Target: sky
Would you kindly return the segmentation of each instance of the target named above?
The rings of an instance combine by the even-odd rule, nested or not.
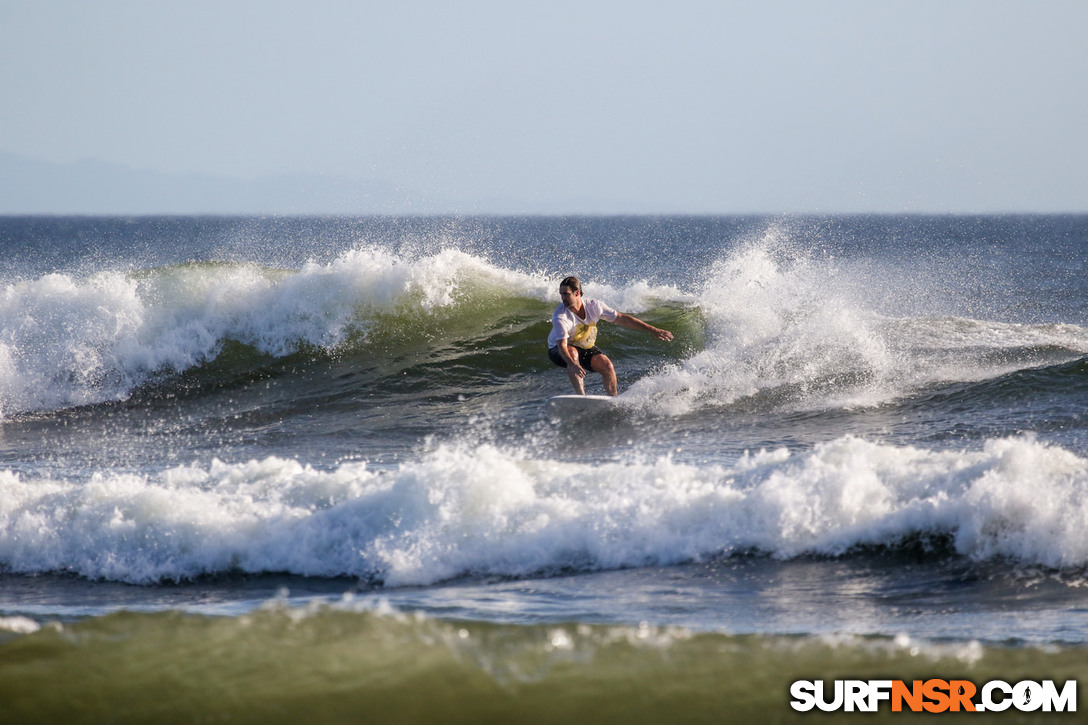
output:
[[[649,1],[231,0],[0,0],[0,154],[62,174],[77,162],[124,168],[198,185],[216,177],[246,183],[271,176],[380,184],[410,208],[464,212],[639,213],[1088,212],[1088,3],[1081,0],[677,0]],[[43,189],[45,210],[64,214],[76,202]]]

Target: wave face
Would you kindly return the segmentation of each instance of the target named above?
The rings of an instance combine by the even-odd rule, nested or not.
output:
[[[240,345],[260,355],[278,359],[314,349],[330,355],[353,351],[380,357],[422,345],[438,346],[494,329],[498,323],[531,324],[549,319],[556,282],[541,275],[506,269],[456,249],[410,259],[383,250],[366,248],[347,251],[328,264],[308,263],[298,271],[264,268],[253,264],[194,263],[129,273],[103,272],[80,278],[58,273],[6,285],[0,305],[0,397],[5,415],[122,400],[148,381],[200,367],[216,360],[228,345]],[[640,311],[650,299],[673,301],[686,297],[671,288],[643,284],[617,289],[602,285],[596,290],[622,309]]]
[[[540,284],[524,275],[503,272],[465,254],[449,251],[410,264],[379,250],[349,251],[328,265],[310,264],[295,272],[263,268],[250,264],[187,264],[132,274],[103,272],[81,279],[59,273],[6,286],[0,308],[4,341],[0,348],[0,392],[5,414],[54,409],[121,399],[156,376],[185,371],[216,360],[227,343],[238,343],[266,356],[284,357],[309,347],[333,352],[351,340],[365,339],[388,315],[427,316],[454,305],[465,292],[457,280],[482,275],[481,287],[509,285],[528,295],[544,296]]]

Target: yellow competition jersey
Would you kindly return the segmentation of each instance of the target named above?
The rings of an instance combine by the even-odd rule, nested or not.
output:
[[[593,346],[596,340],[597,322],[601,319],[612,322],[617,318],[619,313],[601,301],[582,297],[586,315],[584,320],[562,304],[557,307],[552,316],[552,329],[549,335],[548,344],[549,348],[557,346],[560,339],[567,339],[569,343],[581,348],[589,348]]]

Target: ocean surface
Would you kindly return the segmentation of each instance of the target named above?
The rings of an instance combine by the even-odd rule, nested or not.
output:
[[[829,217],[407,218],[0,218],[0,722],[623,722],[801,722],[814,716],[790,709],[790,683],[799,679],[1077,680],[1088,684],[1088,216],[833,216]],[[587,294],[676,334],[671,344],[605,322],[597,339],[618,368],[622,396],[616,408],[587,417],[553,415],[548,396],[570,392],[566,375],[547,360],[545,343],[562,276],[580,275]],[[1007,711],[998,722],[1069,721],[1079,715]],[[913,721],[888,710],[827,718]]]

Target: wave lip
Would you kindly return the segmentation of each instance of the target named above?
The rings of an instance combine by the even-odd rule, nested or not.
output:
[[[218,572],[280,572],[319,576],[358,576],[392,585],[428,584],[468,574],[520,575],[677,563],[757,550],[781,557],[844,555],[859,547],[897,546],[926,537],[950,539],[957,554],[981,560],[997,557],[1074,572],[1088,566],[1088,460],[1029,438],[992,440],[977,452],[939,451],[875,444],[847,437],[795,454],[782,450],[746,455],[730,466],[696,467],[671,461],[581,464],[525,457],[493,446],[443,447],[390,471],[352,462],[326,472],[283,459],[175,468],[156,475],[97,474],[85,482],[32,479],[8,471],[0,475],[0,569],[23,573],[66,571],[89,577],[139,583],[188,579]]]

